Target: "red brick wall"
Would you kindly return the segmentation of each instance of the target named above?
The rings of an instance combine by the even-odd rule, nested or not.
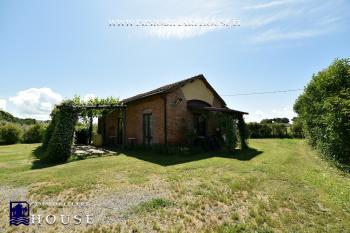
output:
[[[126,138],[136,138],[136,144],[143,144],[143,113],[152,113],[152,121],[151,125],[152,135],[152,143],[157,143],[164,144],[164,100],[162,96],[154,96],[127,104],[126,127]],[[186,134],[193,129],[193,114],[187,110],[187,102],[180,87],[177,89],[167,95],[167,136],[169,144],[182,144],[186,143]],[[116,136],[118,111],[116,110],[109,114],[106,118],[106,140],[110,140],[111,137]],[[216,126],[215,121],[209,118],[207,130],[209,136],[215,134]],[[215,97],[213,104],[214,107],[222,107],[221,102]],[[182,99],[182,102],[177,100]]]
[[[127,104],[126,127],[127,135],[126,133],[127,139],[131,137],[136,138],[136,144],[143,144],[143,113],[152,113],[151,132],[152,130],[152,143],[164,143],[164,99],[160,96],[152,96],[154,97],[149,97],[139,101],[137,101]]]
[[[105,134],[104,143],[109,144],[114,144],[116,143],[117,127],[117,121],[119,112],[118,110],[114,110],[114,111],[108,114],[105,119]]]
[[[186,143],[186,134],[192,130],[193,130],[193,122],[194,124],[193,114],[187,110],[187,102],[181,89],[179,88],[172,92],[167,95],[167,111],[168,117],[167,121],[168,143],[171,144],[182,144]],[[214,135],[216,130],[215,120],[209,118],[207,125],[207,132],[209,136]],[[222,105],[218,98],[215,97],[212,106],[217,107],[222,107]],[[175,102],[179,99],[183,100],[180,102]]]
[[[182,144],[186,143],[186,134],[188,130],[189,124],[193,126],[193,120],[190,120],[192,115],[187,109],[187,105],[186,100],[181,89],[179,88],[174,91],[168,94],[167,95],[167,126],[168,144]],[[178,101],[176,100],[182,99],[182,101]]]

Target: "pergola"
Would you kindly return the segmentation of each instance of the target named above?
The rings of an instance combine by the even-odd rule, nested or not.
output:
[[[94,105],[74,105],[72,106],[74,110],[78,111],[78,113],[80,113],[84,110],[122,110],[124,124],[123,125],[123,129],[125,133],[126,131],[126,110],[127,106],[125,105],[119,104],[115,104],[103,105],[98,104]],[[91,144],[92,138],[93,122],[93,118],[94,116],[91,112],[89,115],[88,113],[89,121],[89,144]],[[123,145],[125,145],[126,141],[126,135],[124,132],[123,139]],[[60,107],[59,105],[58,108]]]

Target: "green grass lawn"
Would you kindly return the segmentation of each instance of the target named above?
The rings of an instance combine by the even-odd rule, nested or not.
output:
[[[125,190],[140,190],[157,193],[161,196],[128,209],[125,214],[128,219],[125,228],[143,232],[146,228],[154,231],[195,232],[350,232],[350,176],[339,171],[320,159],[302,140],[282,139],[257,139],[249,141],[249,146],[254,149],[244,152],[238,152],[234,155],[225,154],[221,152],[195,155],[167,156],[136,152],[130,152],[122,154],[76,161],[50,167],[41,167],[33,166],[33,152],[39,145],[22,144],[7,146],[0,146],[0,187],[26,187],[31,199],[54,197],[65,200],[84,199],[88,201],[105,190],[116,194]],[[122,223],[107,225],[99,225],[87,230],[104,229],[107,233],[110,229],[119,230]],[[4,209],[9,203],[2,203]]]

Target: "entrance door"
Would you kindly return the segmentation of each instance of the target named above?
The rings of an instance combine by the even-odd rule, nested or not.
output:
[[[194,114],[194,129],[197,135],[197,136],[201,137],[205,137],[206,136],[207,128],[207,122],[205,116],[204,116],[201,114]]]
[[[144,114],[143,117],[143,143],[146,145],[150,145],[151,143],[152,137],[151,124],[152,114]]]

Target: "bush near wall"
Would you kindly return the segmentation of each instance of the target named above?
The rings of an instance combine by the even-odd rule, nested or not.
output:
[[[312,79],[305,89],[303,94],[298,98],[294,106],[294,110],[298,113],[306,136],[311,145],[320,150],[323,154],[337,162],[341,166],[344,164],[350,164],[350,59],[337,59],[326,69],[314,75]]]
[[[20,141],[23,133],[23,129],[20,126],[20,125],[12,123],[8,123],[0,127],[0,137],[4,144],[12,144],[16,143]]]

